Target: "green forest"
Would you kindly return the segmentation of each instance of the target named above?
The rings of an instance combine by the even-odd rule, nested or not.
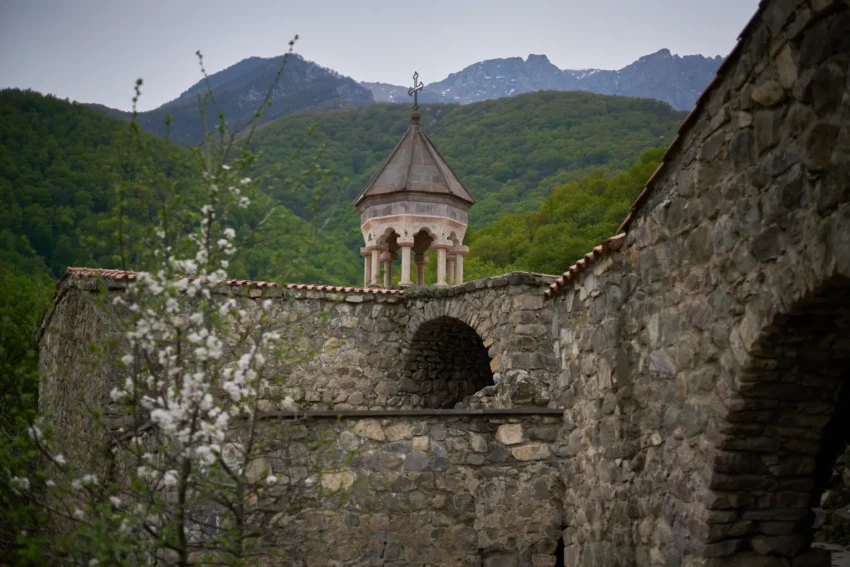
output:
[[[142,167],[153,168],[167,180],[172,193],[184,197],[191,195],[200,179],[200,169],[193,166],[190,151],[176,144],[144,133],[132,137],[127,121],[110,118],[95,110],[32,92],[0,90],[0,239],[2,243],[0,263],[4,270],[33,275],[45,273],[57,280],[68,266],[121,267],[118,258],[118,210],[120,190],[124,190],[121,208],[126,221],[124,229],[129,235],[152,223],[164,195],[153,195],[138,179]],[[336,244],[333,235],[316,229],[306,220],[260,194],[252,207],[232,219],[238,234],[246,238],[240,257],[235,260],[232,271],[240,277],[259,279],[300,279],[346,283],[358,271],[358,258],[349,258]],[[143,242],[129,242],[128,248],[139,245]],[[255,229],[264,221],[262,233]],[[314,179],[321,176],[306,173]]]
[[[470,210],[470,224],[479,229],[504,214],[535,211],[555,188],[600,168],[613,172],[629,168],[644,150],[669,144],[685,115],[658,101],[572,92],[545,91],[467,105],[425,104],[420,107],[421,124],[478,203]],[[323,166],[329,169],[332,185],[322,197],[324,207],[342,205],[353,219],[356,215],[351,203],[409,126],[410,108],[406,105],[381,104],[353,110],[321,114],[292,115],[264,126],[255,141],[253,150],[260,155],[256,168],[267,176],[269,191],[299,215],[307,204],[304,194],[292,191],[293,185],[274,173],[272,168],[288,159],[304,141],[304,133],[314,128],[306,147],[315,151],[324,147]],[[307,151],[296,163],[304,162],[312,152]]]
[[[542,92],[462,106],[440,104],[422,105],[422,125],[477,200],[470,215],[472,252],[469,262],[470,275],[486,275],[512,269],[558,272],[599,240],[612,234],[659,154],[645,151],[668,144],[683,115],[660,102],[575,92]],[[0,92],[0,264],[4,271],[60,278],[67,266],[119,267],[117,210],[120,204],[125,231],[130,235],[151,222],[162,199],[192,195],[200,169],[192,167],[191,149],[144,133],[132,137],[129,123],[84,106],[33,92],[9,89]],[[258,156],[251,173],[260,189],[253,206],[233,220],[238,234],[244,237],[241,254],[230,268],[234,277],[356,285],[361,277],[359,218],[351,203],[410,123],[408,106],[386,104],[351,110],[286,116],[262,126],[249,148]],[[144,168],[154,168],[168,182],[170,196],[156,195],[133,178]],[[140,159],[137,145],[144,145],[144,163]],[[140,235],[130,245],[145,245]]]
[[[637,161],[626,171],[610,174],[601,168],[557,188],[535,212],[503,215],[494,222],[470,234],[467,240],[470,252],[466,269],[470,279],[494,275],[508,271],[529,271],[552,274],[561,274],[596,245],[614,234],[627,215],[630,207],[660,163],[665,147],[660,147],[643,152]]]

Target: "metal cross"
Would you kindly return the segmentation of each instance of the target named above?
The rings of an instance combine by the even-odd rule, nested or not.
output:
[[[418,81],[419,76],[418,72],[414,72],[413,79],[413,86],[408,89],[408,95],[414,97],[414,103],[413,110],[416,111],[418,110],[418,92],[422,91],[424,87],[423,83]]]

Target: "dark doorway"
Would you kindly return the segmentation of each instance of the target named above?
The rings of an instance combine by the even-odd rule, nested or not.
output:
[[[487,350],[478,334],[469,325],[453,317],[440,317],[422,324],[415,334],[408,348],[403,376],[399,388],[399,394],[406,398],[404,405],[429,408],[453,408],[465,398],[486,387],[494,384]]]
[[[752,522],[749,544],[740,551],[793,557],[806,552],[814,536],[814,508],[819,507],[822,495],[834,479],[833,469],[850,439],[850,286],[844,279],[834,282],[798,302],[788,313],[776,317],[750,350],[751,358],[736,381],[736,408],[730,411],[721,427],[726,436],[720,443],[722,469],[712,477],[712,487],[729,495],[728,489],[741,487],[730,501],[739,502],[738,517]]]

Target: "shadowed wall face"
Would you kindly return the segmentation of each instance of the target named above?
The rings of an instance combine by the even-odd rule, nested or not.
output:
[[[847,387],[847,281],[850,271],[850,4],[842,1],[767,0],[686,123],[631,215],[623,248],[579,266],[554,301],[561,366],[557,397],[565,412],[564,460],[566,565],[664,564],[706,567],[830,565],[828,553],[810,547],[813,510],[837,454],[846,443]]]

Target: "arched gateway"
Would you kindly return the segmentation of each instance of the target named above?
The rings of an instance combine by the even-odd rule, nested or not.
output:
[[[404,373],[399,387],[400,393],[410,395],[410,406],[431,408],[452,408],[463,402],[464,398],[494,384],[488,352],[475,330],[463,321],[453,317],[441,316],[424,323],[414,332],[405,357]]]

